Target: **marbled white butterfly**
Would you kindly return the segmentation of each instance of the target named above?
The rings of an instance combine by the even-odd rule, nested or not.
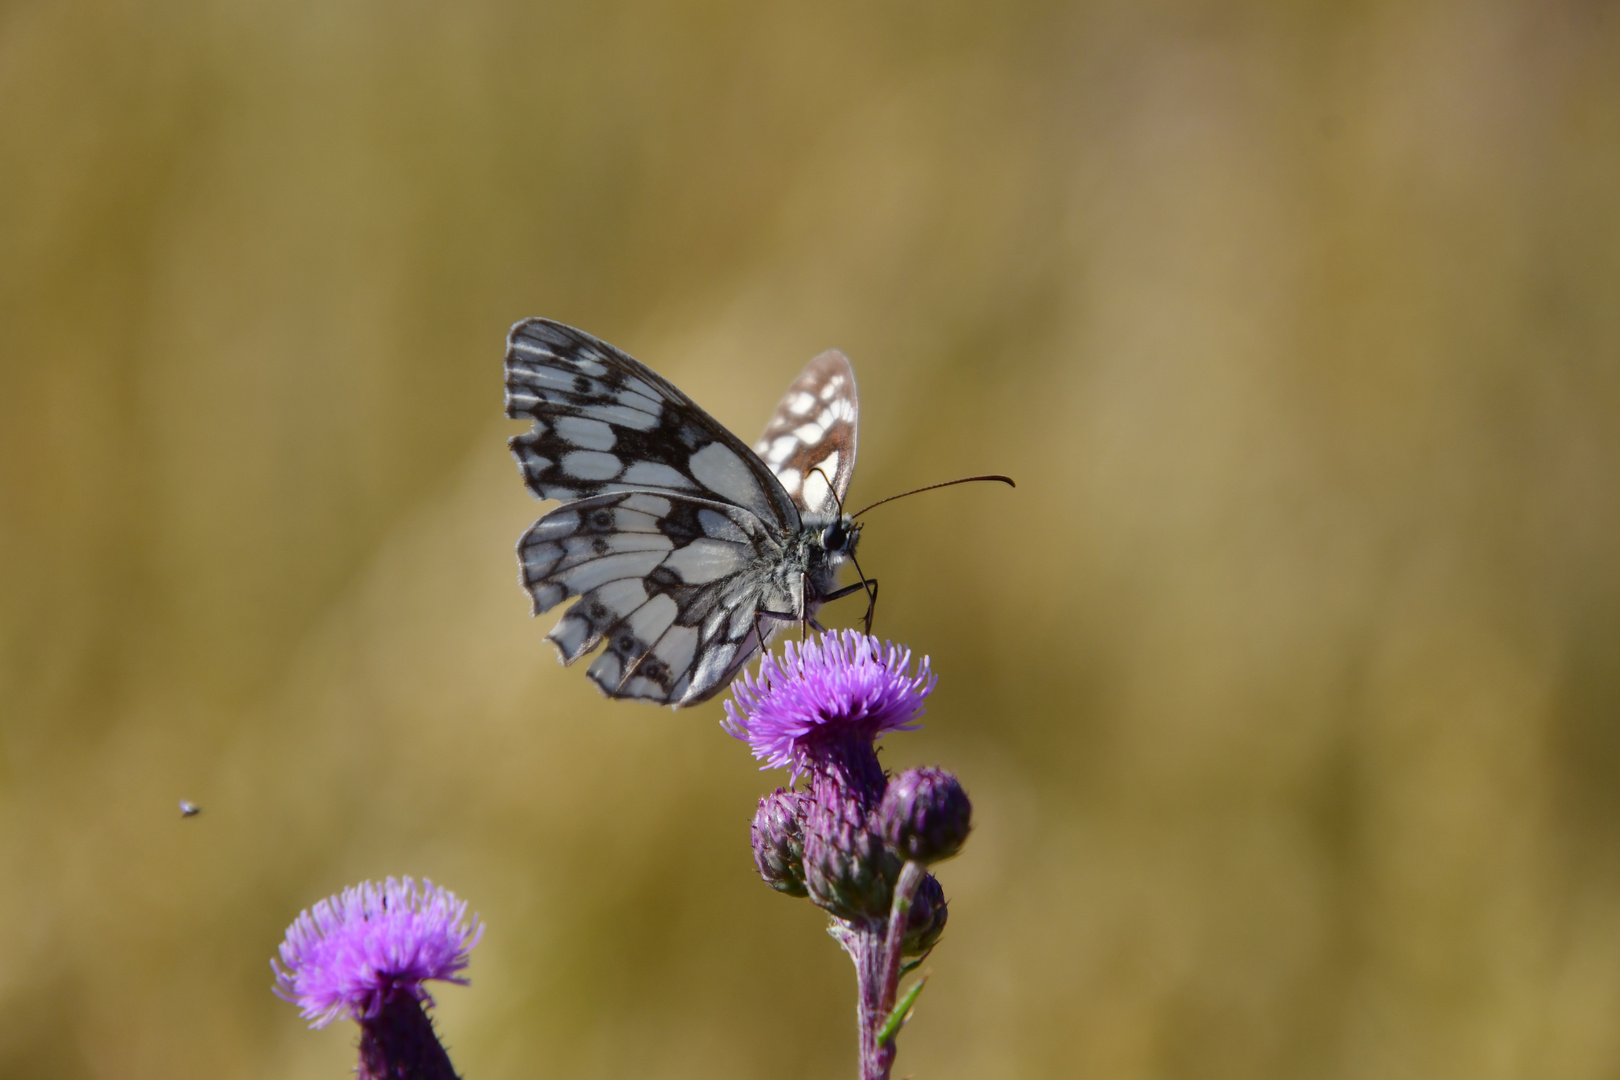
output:
[[[821,604],[865,589],[868,630],[878,585],[872,578],[838,589],[837,572],[854,554],[861,526],[842,509],[855,464],[858,399],[852,366],[844,353],[832,349],[814,358],[789,388],[752,451],[668,381],[630,356],[593,336],[548,319],[519,321],[509,332],[505,362],[507,416],[533,420],[532,429],[508,442],[526,483],[536,498],[563,501],[521,535],[517,547],[521,577],[537,615],[578,596],[548,636],[568,665],[607,642],[587,673],[611,697],[644,699],[678,708],[704,701],[724,688],[773,633],[794,621],[811,626]]]

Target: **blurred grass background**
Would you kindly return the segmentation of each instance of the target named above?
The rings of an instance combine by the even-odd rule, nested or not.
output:
[[[851,1077],[854,976],[815,912],[754,880],[745,829],[756,797],[776,782],[718,729],[719,702],[682,714],[608,703],[555,659],[517,584],[512,542],[537,512],[504,449],[500,359],[507,325],[535,313],[577,324],[648,361],[750,440],[801,363],[831,345],[854,357],[864,393],[857,501],[968,472],[1009,471],[1021,487],[942,491],[873,513],[861,554],[884,587],[878,630],[932,655],[942,679],[924,732],[889,739],[887,762],[955,767],[976,799],[978,832],[942,872],[952,919],[897,1068],[916,1077],[1567,1078],[1620,1077],[1620,10],[1605,2],[833,4],[11,0],[0,5],[0,1013],[0,1075],[38,1078],[343,1077],[354,1066],[350,1024],[313,1035],[270,991],[269,956],[299,909],[355,880],[411,872],[458,890],[489,923],[466,988],[441,993],[440,1026],[468,1077]]]

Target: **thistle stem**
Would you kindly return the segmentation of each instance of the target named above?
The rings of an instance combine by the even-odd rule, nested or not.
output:
[[[859,1032],[861,1080],[888,1080],[897,1051],[895,1039],[899,1028],[894,1028],[888,1039],[880,1041],[879,1036],[894,1010],[903,958],[903,944],[911,906],[924,876],[924,868],[918,863],[909,860],[904,866],[895,887],[891,911],[887,919],[843,923],[836,935],[850,954],[856,968],[858,987],[857,1018]]]
[[[880,919],[854,925],[846,945],[855,964],[858,984],[857,1017],[859,1040],[859,1063],[861,1080],[887,1080],[892,1053],[888,1055],[890,1061],[882,1061],[876,1034],[884,1019],[881,1000],[883,953],[886,926]]]

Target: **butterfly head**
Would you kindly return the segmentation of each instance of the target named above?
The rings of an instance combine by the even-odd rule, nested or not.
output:
[[[823,529],[821,535],[821,542],[824,549],[828,554],[848,557],[853,555],[859,538],[862,526],[847,515],[841,515]]]

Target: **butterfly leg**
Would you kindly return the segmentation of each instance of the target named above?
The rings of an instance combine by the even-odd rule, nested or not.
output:
[[[874,616],[878,590],[878,580],[874,578],[863,578],[861,581],[837,590],[826,596],[824,602],[830,602],[861,591],[865,591],[868,597],[868,607],[864,617],[865,633],[870,634]]]
[[[805,599],[808,587],[808,574],[801,572],[800,609],[799,619],[801,627],[801,646],[806,641],[809,627],[811,620]],[[822,629],[818,626],[818,631]]]
[[[801,589],[801,614],[795,617],[801,624],[801,644],[807,639],[807,633],[809,629],[813,629],[822,634],[827,632],[826,628],[810,615],[803,600],[805,590]],[[804,584],[808,585],[808,574],[801,574]],[[845,595],[842,591],[835,595]]]
[[[771,611],[763,609],[756,609],[753,619],[754,623],[754,633],[758,640],[760,650],[764,652],[768,651],[768,633],[762,629],[760,622],[761,616],[777,619],[786,622],[802,621],[797,613]]]

